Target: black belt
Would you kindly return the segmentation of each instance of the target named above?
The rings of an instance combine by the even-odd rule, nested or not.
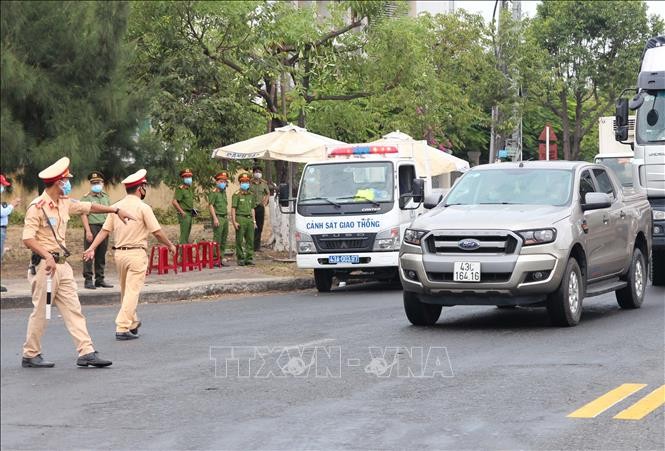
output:
[[[62,255],[58,252],[49,252],[53,257],[56,263],[59,264],[63,264],[65,263],[68,256],[69,255]],[[31,263],[36,266],[44,258],[40,255],[35,253],[32,253],[31,259]]]
[[[2,225],[1,227],[0,225],[0,228],[5,228],[6,230],[7,226],[6,225]]]
[[[112,247],[113,250],[134,250],[136,249],[145,250],[145,248],[141,247]]]

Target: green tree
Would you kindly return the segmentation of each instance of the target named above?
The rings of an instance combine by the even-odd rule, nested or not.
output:
[[[622,88],[633,85],[643,47],[647,37],[663,32],[663,22],[655,17],[648,18],[645,1],[611,1],[599,2],[577,1],[545,1],[538,6],[537,14],[528,32],[529,46],[540,53],[532,61],[541,74],[541,82],[530,85],[530,96],[553,113],[558,119],[561,132],[560,143],[563,147],[563,159],[579,159],[581,152],[581,144],[585,136],[597,127],[598,118],[611,112],[613,103]]]
[[[141,152],[141,137],[137,135],[137,121],[144,106],[142,92],[137,90],[126,77],[126,58],[128,51],[123,41],[129,10],[126,2],[2,2],[0,6],[1,26],[1,87],[1,124],[2,166],[7,171],[17,171],[21,180],[29,187],[37,186],[37,172],[64,155],[71,157],[73,172],[80,177],[90,170],[99,168],[112,178],[124,175],[124,166],[130,165]]]

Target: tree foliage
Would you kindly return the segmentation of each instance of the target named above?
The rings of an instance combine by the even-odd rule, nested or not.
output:
[[[81,3],[77,2],[1,2],[2,36],[1,49],[2,69],[1,82],[2,126],[1,137],[3,169],[7,171],[19,171],[21,180],[29,187],[37,186],[37,172],[64,155],[71,156],[73,172],[79,175],[93,169],[103,170],[110,178],[123,174],[123,167],[142,151],[136,135],[137,121],[143,105],[141,93],[135,90],[125,72],[128,50],[123,41],[129,11],[127,3],[113,2]]]

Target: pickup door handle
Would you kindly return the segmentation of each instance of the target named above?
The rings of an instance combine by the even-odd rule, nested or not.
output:
[[[620,217],[621,219],[625,219],[626,217],[626,213],[624,211],[620,211]]]
[[[609,219],[607,215],[604,215],[602,219],[603,223],[603,224],[607,224],[609,223]]]

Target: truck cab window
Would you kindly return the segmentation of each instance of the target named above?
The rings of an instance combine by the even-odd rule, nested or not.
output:
[[[581,203],[586,203],[586,193],[596,192],[593,180],[589,171],[584,171],[581,176],[580,183],[580,189],[579,187]]]

